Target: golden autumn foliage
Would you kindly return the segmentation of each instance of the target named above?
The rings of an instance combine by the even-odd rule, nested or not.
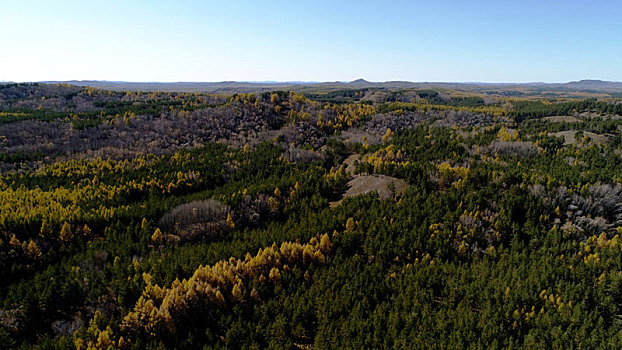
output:
[[[436,165],[439,175],[439,179],[442,185],[453,184],[453,186],[459,189],[463,186],[465,180],[470,173],[470,168],[457,165],[452,167],[449,163],[444,162]]]
[[[595,235],[589,237],[585,242],[581,242],[581,251],[578,252],[578,256],[583,258],[584,263],[588,265],[595,266],[599,265],[601,261],[600,252],[610,249],[618,250],[622,250],[622,240],[619,234],[614,235],[610,240],[605,232],[604,232],[597,236]]]
[[[395,134],[389,127],[386,131],[382,138],[382,142],[385,143],[389,141]]]
[[[232,258],[227,261],[222,261],[210,266],[200,266],[188,280],[175,280],[169,288],[151,284],[150,275],[146,274],[144,279],[147,285],[132,311],[125,316],[121,325],[122,330],[132,332],[143,332],[153,338],[162,332],[175,333],[178,321],[191,312],[206,312],[212,309],[224,307],[229,303],[241,303],[247,299],[247,295],[254,299],[259,297],[244,287],[251,279],[278,281],[281,277],[281,269],[286,265],[318,263],[324,263],[326,254],[330,253],[330,239],[326,233],[318,240],[314,237],[307,245],[294,242],[284,242],[280,246],[275,245],[259,250],[255,256],[248,255],[242,260]]]
[[[13,234],[10,239],[9,244],[14,248],[16,248],[21,247],[21,243],[15,234]]]
[[[169,194],[190,188],[201,181],[199,172],[173,172],[166,180],[150,172],[146,172],[141,178],[118,183],[103,183],[96,174],[107,172],[121,173],[128,171],[145,170],[159,157],[138,157],[134,159],[118,161],[101,159],[60,161],[40,168],[36,172],[37,176],[56,178],[74,176],[83,179],[66,187],[61,186],[42,189],[40,187],[28,188],[24,186],[10,186],[5,178],[0,177],[0,229],[9,230],[13,227],[41,221],[39,236],[45,238],[60,237],[58,229],[66,222],[81,222],[97,220],[111,220],[128,210],[130,206],[119,204],[121,198],[141,193],[152,193]],[[67,242],[74,236],[65,229],[61,231],[62,235],[61,240]],[[174,154],[170,160],[181,162],[186,161],[181,154]],[[94,203],[86,207],[83,203]]]
[[[25,250],[27,256],[32,259],[35,260],[39,259],[41,257],[42,253],[40,249],[36,243],[32,240],[29,240]]]
[[[395,145],[391,144],[373,153],[367,154],[363,157],[363,161],[372,165],[375,171],[379,171],[382,166],[386,165],[391,164],[399,166],[406,166],[410,164],[410,163],[400,149],[396,149]]]
[[[353,218],[351,217],[349,218],[348,218],[346,222],[345,229],[346,232],[350,232],[354,230],[355,226],[355,223]]]
[[[348,178],[348,174],[346,170],[346,165],[342,165],[338,167],[331,167],[328,172],[324,176],[325,180],[329,181],[333,181],[337,182],[345,179]]]
[[[147,229],[149,224],[148,223],[148,222],[146,218],[143,218],[141,222],[141,230],[143,230]]]
[[[227,215],[226,221],[229,226],[233,229],[235,228],[235,224],[231,214],[230,211]]]
[[[468,251],[468,248],[465,242],[463,241],[462,241],[458,248],[458,254],[463,257],[467,255]]]
[[[61,229],[59,237],[62,242],[69,242],[72,240],[73,236],[73,232],[69,223],[65,222],[64,223]]]
[[[43,238],[50,237],[52,233],[52,229],[50,224],[48,220],[44,218],[40,229],[40,236]]]
[[[85,236],[89,236],[91,233],[92,232],[90,228],[87,224],[85,224],[82,229],[82,234]]]
[[[162,242],[163,236],[163,235],[160,229],[158,228],[156,228],[156,229],[154,232],[151,237],[151,241],[155,243],[159,243]]]
[[[320,251],[325,255],[329,255],[327,254],[330,253],[331,249],[331,242],[329,237],[327,234],[323,234],[320,240],[319,247]]]
[[[519,140],[519,134],[517,130],[505,128],[506,127],[501,127],[497,135],[497,138],[504,141],[515,141]]]
[[[553,307],[557,309],[559,309],[565,306],[571,308],[572,308],[572,301],[570,301],[564,302],[562,296],[554,294],[555,293],[550,293],[545,289],[546,290],[542,290],[539,294],[539,299],[543,301],[545,304]]]
[[[277,267],[273,267],[270,271],[269,275],[269,279],[274,282],[275,282],[281,279],[281,275],[279,270]]]
[[[274,93],[273,92],[270,96],[270,100],[273,105],[276,105],[279,101],[279,95]]]
[[[273,212],[277,212],[278,211],[280,206],[280,202],[276,198],[272,197],[269,197],[268,200],[268,204],[270,208]],[[279,193],[280,195],[280,192]]]
[[[113,332],[110,326],[105,327],[101,326],[103,316],[100,311],[96,311],[93,317],[89,323],[89,326],[86,332],[86,337],[82,338],[74,336],[74,347],[78,350],[98,350],[121,349],[127,348],[130,344],[121,336],[118,341],[115,341]]]
[[[376,109],[372,106],[365,104],[345,104],[341,105],[333,104],[327,104],[324,108],[335,113],[334,117],[324,120],[324,114],[320,114],[318,121],[318,127],[323,127],[325,126],[335,130],[343,130],[356,124],[363,118],[376,113]]]

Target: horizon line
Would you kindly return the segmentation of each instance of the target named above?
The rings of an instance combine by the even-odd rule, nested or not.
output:
[[[477,84],[500,85],[508,84],[512,85],[527,84],[562,84],[586,82],[615,83],[622,83],[622,81],[595,79],[585,79],[565,81],[528,81],[516,82],[500,81],[496,82],[476,81],[421,81],[399,80],[375,81],[370,81],[360,78],[350,81],[342,80],[324,81],[312,80],[308,81],[302,80],[287,80],[283,81],[267,80],[233,80],[211,81],[141,81],[119,80],[80,79],[60,80],[15,81],[0,81],[1,84],[22,83],[68,83],[72,82],[83,83],[91,82],[104,83],[131,84],[212,84],[233,83],[256,84],[296,84],[300,85],[307,84],[322,84],[331,83],[350,84],[359,82],[373,84],[400,83],[427,84]]]

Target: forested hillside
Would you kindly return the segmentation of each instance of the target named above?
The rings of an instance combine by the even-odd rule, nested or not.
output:
[[[513,97],[455,90],[371,87],[303,93],[284,91],[228,95],[170,92],[118,92],[66,85],[12,84],[0,87],[0,348],[81,349],[232,349],[451,348],[622,348],[622,100],[611,98],[590,99]]]

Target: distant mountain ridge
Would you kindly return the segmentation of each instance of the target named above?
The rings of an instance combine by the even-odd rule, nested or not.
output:
[[[622,89],[622,82],[618,82],[597,80],[581,80],[579,81],[574,81],[563,84],[567,87],[571,88],[584,89],[605,90],[607,89],[618,90]]]
[[[506,88],[516,89],[520,88],[573,91],[622,92],[622,82],[595,80],[583,80],[564,83],[544,83],[540,82],[526,83],[495,83],[471,82],[467,83],[445,82],[417,82],[401,81],[371,82],[361,78],[350,82],[307,82],[297,81],[279,82],[275,81],[255,82],[233,81],[209,82],[136,82],[114,81],[81,80],[61,81],[42,81],[42,83],[64,83],[79,86],[89,86],[97,88],[113,90],[144,91],[165,91],[219,93],[228,94],[232,93],[272,91],[281,89],[303,91],[318,89],[325,90],[373,88],[399,89],[410,88],[434,88],[468,90],[480,90]]]

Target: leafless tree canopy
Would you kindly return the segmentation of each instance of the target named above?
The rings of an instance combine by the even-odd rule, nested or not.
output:
[[[498,140],[492,142],[489,146],[484,147],[482,151],[490,155],[497,155],[501,156],[506,155],[513,155],[525,157],[529,157],[538,154],[538,147],[531,142],[519,141],[508,141]]]
[[[184,240],[190,240],[202,238],[208,238],[211,236],[219,234],[225,230],[227,226],[226,219],[229,211],[229,207],[213,199],[202,201],[196,201],[179,205],[168,212],[161,218],[158,224],[165,232],[175,234]]]

